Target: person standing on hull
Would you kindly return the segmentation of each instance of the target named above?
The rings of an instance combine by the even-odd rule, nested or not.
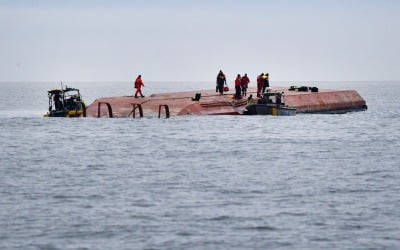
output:
[[[247,92],[248,85],[250,81],[250,79],[248,77],[246,72],[243,77],[241,79],[241,85],[242,95],[246,96]]]
[[[216,82],[217,86],[217,92],[219,92],[222,96],[223,92],[224,83],[226,86],[226,77],[224,73],[220,70],[217,76]]]
[[[143,85],[144,88],[143,80],[142,82],[141,75],[138,75],[138,76],[135,81],[135,89],[136,87],[135,98],[139,97],[136,95],[140,94],[142,98],[143,97],[145,96],[143,95],[141,89]]]
[[[240,74],[238,74],[235,80],[235,91],[236,89],[235,95],[235,99],[241,99],[241,78]]]
[[[263,83],[262,89],[262,93],[265,93],[265,89],[268,88],[269,88],[269,73],[266,73],[263,77],[262,81]]]
[[[260,93],[262,89],[263,85],[263,79],[264,73],[261,73],[257,78],[257,97],[260,97]]]

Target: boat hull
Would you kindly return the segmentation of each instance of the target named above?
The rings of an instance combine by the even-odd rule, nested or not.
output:
[[[272,104],[251,104],[246,107],[246,109],[243,114],[246,115],[264,115],[283,116],[292,116],[296,115],[296,109],[292,107],[285,106]]]
[[[52,111],[44,115],[44,117],[67,117],[65,118],[79,117],[84,116],[84,111],[82,110],[75,110],[67,111],[61,110],[63,111]]]
[[[160,106],[164,106],[168,106],[170,116],[193,115],[239,115],[243,114],[248,103],[247,98],[238,100],[234,99],[234,92],[232,91],[220,95],[215,93],[215,90],[198,90],[183,92],[153,94],[144,98],[136,98],[132,96],[106,97],[95,100],[87,109],[87,117],[105,117],[122,118],[133,117],[134,110],[139,104],[142,109],[142,113],[144,117],[159,117],[160,113]],[[296,109],[296,114],[301,113],[311,113],[346,112],[356,110],[366,110],[366,101],[354,90],[323,90],[319,89],[319,92],[307,92],[289,91],[284,87],[275,87],[270,90],[276,92],[285,92],[284,103],[288,106]],[[246,94],[256,96],[258,89],[250,87]],[[277,113],[281,115],[287,115],[284,109]],[[199,99],[193,98],[199,93],[202,95]],[[161,107],[161,116],[164,116],[164,109]],[[293,115],[293,111],[289,109],[289,115]]]

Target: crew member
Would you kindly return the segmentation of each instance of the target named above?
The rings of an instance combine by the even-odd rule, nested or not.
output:
[[[269,87],[269,74],[267,73],[263,76],[262,81],[263,84],[262,89],[262,93],[265,93],[265,89]]]
[[[61,110],[63,109],[63,105],[61,100],[61,96],[59,92],[56,92],[53,97],[53,98],[55,105],[55,110]]]
[[[262,89],[263,85],[263,79],[264,73],[261,73],[257,78],[257,97],[260,97],[260,93]]]
[[[282,94],[281,93],[277,93],[276,96],[276,103],[277,105],[281,105],[282,101]]]
[[[235,80],[235,91],[236,89],[235,95],[235,99],[241,99],[241,78],[240,74],[238,74]]]
[[[241,80],[241,85],[242,95],[246,96],[247,92],[248,85],[250,81],[250,80],[247,75],[247,73],[245,73]]]
[[[139,97],[136,95],[140,94],[142,98],[143,97],[145,96],[142,94],[141,87],[144,86],[143,82],[141,78],[141,74],[140,76],[139,74],[135,81],[135,89],[136,87],[135,98]]]
[[[247,99],[247,105],[253,104],[253,97],[251,93],[250,95]]]
[[[223,92],[224,83],[226,86],[226,77],[224,73],[220,70],[217,76],[216,83],[217,86],[216,87],[217,93],[219,90],[219,92],[222,96]]]

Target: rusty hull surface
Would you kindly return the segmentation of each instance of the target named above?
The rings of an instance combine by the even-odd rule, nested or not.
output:
[[[102,102],[111,104],[113,117],[123,118],[132,117],[133,104],[141,104],[144,117],[159,117],[159,105],[169,105],[170,116],[185,115],[237,115],[242,113],[247,103],[246,97],[240,100],[233,99],[234,92],[232,90],[221,95],[213,90],[199,90],[195,91],[156,94],[143,98],[137,98],[129,96],[100,98],[94,101],[87,109],[87,116],[92,117],[98,117],[98,103]],[[306,92],[290,91],[286,88],[280,87],[273,87],[272,91],[285,91],[285,104],[295,107],[298,113],[315,113],[327,111],[361,109],[366,106],[365,100],[354,90],[319,90],[319,92]],[[109,117],[107,106],[103,104],[100,107],[100,117]],[[248,88],[247,98],[251,94],[256,98],[256,88]],[[192,100],[196,93],[201,93],[201,97],[199,101]],[[164,107],[161,112],[162,117],[165,117]],[[139,116],[138,109],[135,117]]]

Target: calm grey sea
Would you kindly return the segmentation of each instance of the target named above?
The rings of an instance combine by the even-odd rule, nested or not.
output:
[[[42,118],[47,109],[47,89],[59,87],[59,83],[21,82],[2,82],[0,88],[0,249],[400,249],[400,82],[303,82],[320,88],[355,89],[367,100],[368,111],[334,115],[303,114],[292,117],[252,116],[186,116],[167,119],[150,118],[136,119],[87,119]],[[84,98],[89,104],[97,97],[128,95],[133,93],[132,82],[74,82],[67,84],[81,89]],[[214,88],[214,82],[168,83],[145,81],[144,94]],[[291,82],[272,82],[273,85],[290,86]]]

